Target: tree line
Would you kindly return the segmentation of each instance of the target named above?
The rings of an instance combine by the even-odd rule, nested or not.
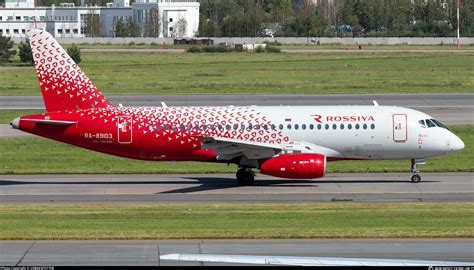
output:
[[[235,36],[244,37],[275,36],[298,37],[322,36],[331,37],[351,37],[405,36],[409,37],[418,36],[433,36],[446,37],[455,35],[456,27],[456,0],[347,0],[319,1],[318,5],[309,0],[200,0],[200,15],[199,36],[206,37],[226,37]],[[474,0],[462,0],[460,12],[461,19],[461,36],[474,36]]]
[[[312,0],[200,0],[200,21],[198,35],[202,37],[229,37],[233,36],[244,37],[278,36],[295,37],[325,36],[330,37],[368,37],[401,36],[412,37],[435,36],[444,37],[455,36],[456,30],[456,0],[319,0],[317,5]],[[116,22],[116,36],[157,36],[156,32],[159,25],[159,18],[155,15],[152,22],[144,25],[138,25],[133,20]],[[460,14],[461,18],[461,36],[474,36],[474,0],[461,0]],[[38,6],[58,5],[65,0],[36,0]],[[103,6],[111,0],[85,0],[85,4]],[[99,36],[101,31],[92,29],[92,36]],[[79,5],[81,0],[72,0],[75,4]],[[173,33],[169,36],[179,36],[179,33]],[[89,23],[90,28],[97,23]]]

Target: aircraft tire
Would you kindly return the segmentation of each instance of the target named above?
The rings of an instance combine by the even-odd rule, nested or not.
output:
[[[248,186],[253,184],[254,180],[254,175],[251,171],[241,168],[243,169],[239,169],[236,174],[238,183],[241,186]]]
[[[413,175],[412,174],[411,180],[413,183],[417,183],[421,181],[421,176],[417,174]]]

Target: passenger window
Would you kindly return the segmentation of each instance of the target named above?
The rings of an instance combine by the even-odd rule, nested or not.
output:
[[[238,124],[234,124],[233,129],[236,130],[237,130],[239,125]]]
[[[344,124],[340,124],[340,129],[343,130],[344,128]]]
[[[311,123],[309,127],[312,131],[314,129],[314,125],[312,124]]]
[[[263,124],[263,129],[266,130],[268,130],[268,125],[266,123],[264,126]]]
[[[213,123],[211,126],[210,124],[210,128],[213,132],[215,128],[215,126]]]
[[[283,130],[283,126],[284,128],[283,124],[280,124],[279,127],[280,130]]]
[[[246,127],[243,123],[241,126],[241,130],[245,130],[245,126]]]
[[[200,127],[198,126],[200,125],[196,125],[195,128],[196,131],[199,130]]]
[[[302,127],[303,130],[306,130],[306,124],[303,124]]]
[[[168,131],[167,130],[169,129],[168,125],[164,125],[164,130]]]
[[[223,129],[222,125],[219,125],[218,127],[219,131],[222,131]]]
[[[252,125],[250,124],[249,123],[248,130],[252,130]]]
[[[160,125],[155,128],[159,131],[160,131],[162,127]]]
[[[351,130],[352,128],[352,124],[348,124],[348,129]]]
[[[258,123],[255,127],[256,130],[259,130],[260,129],[260,125]]]
[[[335,124],[334,123],[332,127],[334,130],[337,129],[337,125]]]
[[[363,124],[363,129],[367,129],[367,124]]]
[[[299,125],[297,124],[295,124],[295,130],[298,130],[299,129]]]
[[[276,125],[274,124],[271,125],[272,130],[276,130]]]
[[[322,125],[320,124],[319,125],[318,123],[317,128],[319,131],[322,127]]]
[[[426,119],[425,121],[428,127],[428,128],[435,127],[437,126],[431,121],[432,120]]]
[[[192,129],[192,125],[187,125],[187,129],[190,130]]]
[[[288,124],[287,127],[290,131],[292,126],[291,125],[291,124]]]
[[[182,123],[180,126],[180,130],[182,131],[186,128],[185,127]]]
[[[361,125],[357,124],[355,126],[356,129],[359,129],[361,127],[359,126]]]
[[[325,124],[325,129],[328,130],[329,128],[329,124]]]
[[[231,126],[230,125],[226,125],[226,130],[231,130]]]
[[[371,129],[375,129],[375,124],[371,124]]]

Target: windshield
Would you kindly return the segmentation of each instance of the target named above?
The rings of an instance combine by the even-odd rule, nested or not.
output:
[[[448,129],[447,127],[437,120],[435,119],[431,119],[431,121],[432,121],[439,127],[443,128]]]
[[[448,129],[448,128],[439,121],[435,119],[427,119],[423,120],[419,120],[418,122],[421,127],[426,128],[438,127]]]

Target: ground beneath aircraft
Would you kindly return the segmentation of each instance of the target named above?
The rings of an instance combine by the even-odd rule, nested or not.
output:
[[[258,175],[253,186],[237,186],[234,174],[186,174],[164,175],[1,175],[0,180],[0,203],[57,202],[216,202],[307,202],[330,201],[474,201],[474,172],[465,173],[422,173],[422,182],[416,184],[409,181],[410,173],[331,174],[322,179],[314,180],[297,180],[281,179],[262,175]]]

